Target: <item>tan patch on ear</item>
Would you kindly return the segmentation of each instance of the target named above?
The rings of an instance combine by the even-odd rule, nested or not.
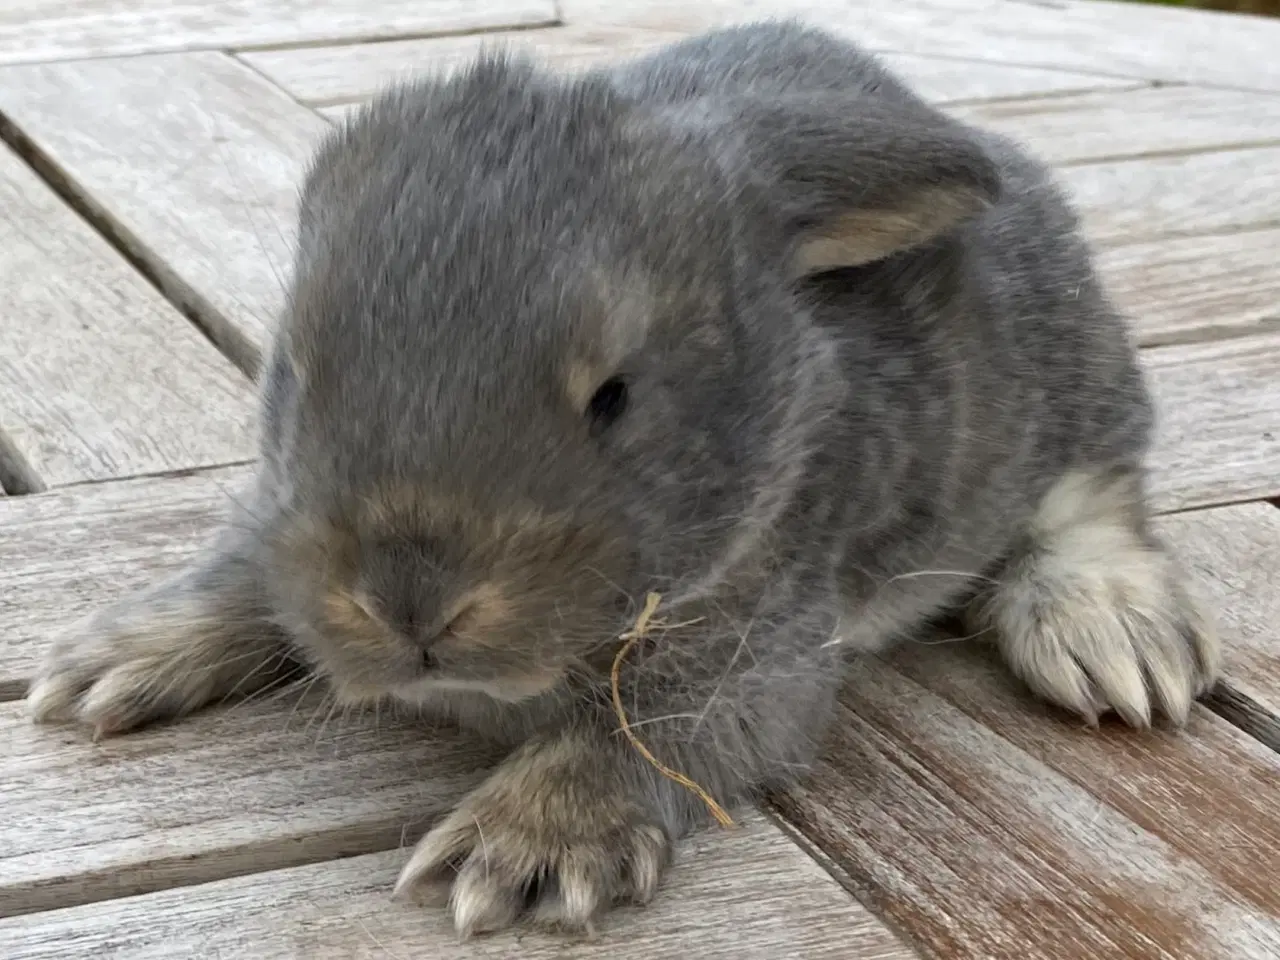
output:
[[[585,410],[593,394],[608,375],[607,373],[602,373],[600,367],[580,359],[574,359],[569,362],[566,378],[566,391],[574,408],[580,410]]]
[[[854,210],[821,226],[802,243],[792,263],[792,277],[798,278],[822,271],[865,264],[923,243],[984,209],[988,202],[977,193],[951,188],[927,188],[911,196],[906,202],[896,208]]]

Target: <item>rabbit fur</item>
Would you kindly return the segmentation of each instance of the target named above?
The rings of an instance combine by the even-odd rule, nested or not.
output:
[[[840,685],[858,660],[954,610],[995,641],[1012,670],[1040,695],[1092,721],[1109,709],[1139,727],[1161,714],[1179,723],[1218,673],[1218,643],[1174,559],[1151,528],[1143,470],[1154,412],[1127,329],[1100,285],[1071,209],[1043,166],[1009,140],[946,117],[851,42],[790,20],[716,29],[624,63],[561,77],[530,58],[489,50],[460,73],[392,87],[325,140],[304,183],[291,296],[263,366],[261,464],[244,506],[191,569],[95,614],[54,642],[28,696],[38,719],[75,719],[114,734],[297,675],[321,674],[347,704],[392,699],[454,719],[511,750],[505,762],[420,842],[396,889],[443,901],[463,934],[505,927],[520,918],[580,930],[616,901],[651,899],[677,839],[707,821],[703,803],[648,765],[619,734],[609,692],[609,667],[649,590],[662,594],[661,628],[635,646],[620,670],[621,699],[648,748],[728,807],[797,782],[821,745]]]

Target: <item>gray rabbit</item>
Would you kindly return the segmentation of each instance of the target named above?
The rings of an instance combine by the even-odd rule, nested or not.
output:
[[[800,777],[823,739],[839,686],[857,659],[953,610],[995,640],[1012,670],[1040,695],[1090,720],[1111,709],[1135,727],[1162,715],[1179,724],[1218,673],[1219,642],[1150,524],[1143,470],[1154,414],[1128,333],[1100,286],[1071,211],[1043,168],[1006,140],[947,118],[853,45],[791,21],[718,29],[622,65],[559,77],[526,58],[491,50],[459,74],[391,89],[327,138],[304,184],[291,297],[263,370],[261,462],[253,492],[206,554],[184,574],[98,613],[55,642],[28,695],[37,719],[74,719],[113,734],[304,672],[325,677],[346,704],[392,699],[444,714],[511,748],[507,760],[418,844],[396,890],[442,897],[463,934],[505,927],[519,919],[582,930],[614,902],[652,898],[676,840],[709,820],[706,804],[652,767],[620,733],[609,678],[624,635],[651,591],[661,596],[658,621],[619,665],[619,696],[635,732],[656,756],[730,808]]]

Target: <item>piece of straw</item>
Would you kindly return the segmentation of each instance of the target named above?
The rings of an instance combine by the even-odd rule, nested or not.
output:
[[[732,818],[704,788],[684,775],[662,764],[637,737],[631,727],[621,700],[619,685],[620,668],[625,658],[637,641],[645,637],[652,624],[652,618],[661,601],[661,595],[651,591],[646,598],[645,604],[633,627],[620,636],[624,643],[614,658],[611,673],[611,689],[614,708],[620,722],[622,731],[636,750],[661,774],[691,791],[701,799],[722,827],[736,827]]]

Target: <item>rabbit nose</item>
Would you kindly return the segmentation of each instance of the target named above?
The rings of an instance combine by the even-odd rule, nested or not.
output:
[[[431,622],[424,621],[415,611],[407,611],[402,622],[406,633],[419,649],[424,667],[431,668],[436,665],[432,649],[443,639],[457,637],[472,616],[472,608],[468,607],[454,614],[448,622],[442,623],[438,620]]]
[[[442,630],[423,629],[411,619],[404,624],[406,635],[417,649],[422,667],[429,670],[434,668],[438,665],[433,650],[446,631]]]

